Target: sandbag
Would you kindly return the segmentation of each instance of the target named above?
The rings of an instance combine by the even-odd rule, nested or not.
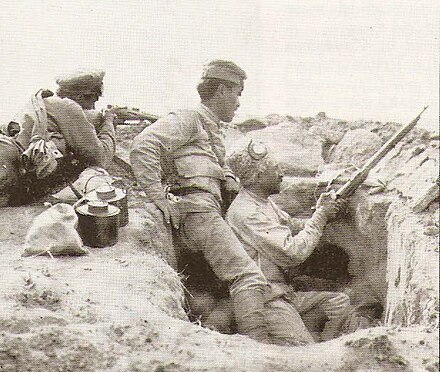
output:
[[[84,247],[81,239],[75,228],[78,222],[78,218],[73,207],[67,204],[56,204],[43,212],[34,219],[25,239],[23,256],[35,256],[45,254],[49,254],[53,256],[64,255],[71,255],[75,256],[87,254],[88,250]]]

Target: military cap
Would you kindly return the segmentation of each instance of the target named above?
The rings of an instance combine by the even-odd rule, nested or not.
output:
[[[86,93],[93,93],[98,92],[100,95],[102,91],[103,79],[106,73],[103,71],[81,71],[57,78],[56,82],[59,86],[61,90],[65,91],[74,92],[74,91]]]
[[[233,62],[229,61],[221,60],[213,60],[206,65],[202,75],[202,79],[214,78],[232,82],[239,85],[242,85],[244,80],[247,78],[245,71]]]

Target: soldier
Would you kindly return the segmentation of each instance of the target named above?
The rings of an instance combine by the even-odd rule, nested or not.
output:
[[[274,204],[268,197],[279,192],[283,175],[276,161],[269,155],[266,147],[261,143],[251,141],[248,148],[231,156],[229,163],[240,180],[242,188],[227,212],[226,220],[243,245],[249,256],[257,262],[270,284],[274,292],[281,293],[288,303],[294,306],[301,316],[315,309],[323,313],[327,321],[321,335],[321,340],[327,340],[341,334],[342,324],[345,320],[349,310],[349,297],[343,293],[337,292],[296,292],[285,282],[284,270],[300,264],[309,257],[318,243],[327,222],[334,218],[344,204],[343,200],[334,200],[330,193],[322,194],[317,203],[315,212],[299,233],[294,232],[296,226],[289,216]],[[273,323],[274,334],[287,336],[296,331],[291,329],[292,325],[281,318],[278,327]],[[290,318],[290,312],[286,311],[286,319]]]
[[[115,149],[115,133],[113,123],[114,115],[109,112],[103,115],[94,110],[96,102],[102,94],[104,72],[82,72],[56,80],[59,87],[56,97],[52,92],[40,90],[31,100],[31,105],[18,121],[20,132],[13,137],[0,134],[0,206],[23,204],[42,196],[58,190],[74,180],[85,169],[91,166],[106,167],[113,156]]]
[[[219,280],[228,282],[239,333],[247,335],[257,340],[268,341],[267,325],[264,316],[264,292],[267,288],[267,283],[261,271],[244,249],[222,217],[222,209],[226,194],[238,191],[238,185],[232,172],[225,164],[225,148],[220,129],[223,122],[231,122],[239,105],[239,98],[243,90],[246,73],[238,66],[231,61],[216,60],[207,64],[197,88],[201,101],[200,106],[193,110],[179,111],[172,112],[145,129],[134,140],[130,157],[131,164],[137,179],[143,188],[150,202],[162,211],[165,221],[172,224],[179,244],[189,250],[201,252]],[[170,193],[179,198],[178,202],[170,201],[164,191],[164,185],[168,185]]]

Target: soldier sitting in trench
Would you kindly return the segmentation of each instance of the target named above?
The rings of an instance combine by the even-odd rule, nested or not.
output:
[[[0,206],[24,204],[59,190],[77,178],[83,170],[89,167],[105,168],[114,155],[115,147],[115,133],[113,123],[114,115],[108,112],[103,115],[95,110],[95,105],[102,93],[104,72],[82,72],[56,80],[59,87],[56,95],[49,91],[41,90],[31,98],[31,106],[20,119],[14,121],[9,129],[15,130],[5,132],[10,135],[0,134]]]
[[[324,291],[296,292],[285,281],[284,271],[290,267],[298,265],[309,256],[317,245],[327,222],[333,219],[346,202],[334,199],[331,193],[322,194],[317,203],[315,212],[298,234],[293,235],[292,231],[297,231],[291,218],[277,207],[268,197],[273,194],[278,193],[282,179],[282,174],[277,163],[271,158],[264,145],[251,142],[246,150],[232,156],[230,165],[241,181],[242,187],[239,194],[230,207],[226,216],[227,221],[243,245],[250,257],[257,262],[272,287],[272,298],[266,302],[266,308],[273,306],[273,299],[278,295],[285,317],[271,320],[274,336],[280,338],[288,338],[289,334],[295,332],[294,327],[298,327],[298,321],[286,304],[292,305],[299,313],[317,341],[323,341],[339,336],[350,310],[349,298],[345,293]],[[204,315],[203,325],[228,333],[233,326],[227,298],[216,300],[217,293],[213,293],[213,297],[206,296],[206,288],[201,289],[190,302]],[[265,312],[270,318],[270,310]]]
[[[264,144],[251,141],[245,150],[232,156],[230,160],[230,165],[240,179],[242,187],[238,195],[230,207],[226,217],[227,221],[245,248],[247,252],[259,265],[274,290],[283,294],[284,298],[296,308],[300,315],[306,318],[311,310],[315,310],[325,318],[325,324],[320,336],[320,340],[327,340],[340,335],[342,324],[346,317],[350,308],[348,296],[344,293],[324,291],[296,292],[285,281],[284,271],[290,267],[297,266],[308,258],[312,253],[320,240],[325,225],[334,218],[345,204],[343,200],[335,200],[331,192],[322,194],[317,202],[315,212],[298,234],[292,233],[296,230],[291,218],[270,200],[269,196],[279,192],[283,176],[278,164],[270,155]]]

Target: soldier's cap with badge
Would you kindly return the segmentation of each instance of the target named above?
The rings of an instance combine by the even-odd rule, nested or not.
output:
[[[80,92],[84,94],[92,94],[97,93],[102,96],[103,79],[105,75],[105,71],[96,71],[79,71],[57,78],[56,81],[59,87],[58,91],[67,92]]]
[[[243,81],[247,78],[245,71],[236,64],[234,62],[222,60],[214,60],[205,65],[202,75],[202,80],[211,78],[218,79],[231,82],[241,86],[243,85]]]

